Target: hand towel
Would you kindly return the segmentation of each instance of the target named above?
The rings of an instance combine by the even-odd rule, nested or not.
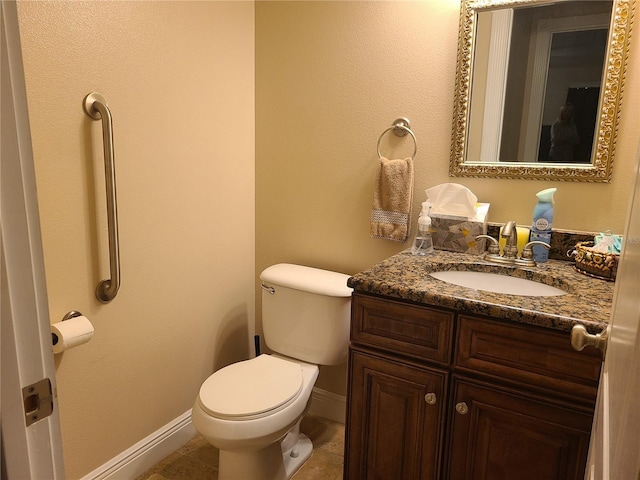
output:
[[[401,242],[407,241],[410,231],[410,218],[412,206],[414,177],[412,157],[390,160],[381,156],[379,167],[379,172],[375,184],[370,226],[370,237]]]

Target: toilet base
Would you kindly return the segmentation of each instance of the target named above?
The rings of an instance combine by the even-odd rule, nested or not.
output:
[[[313,445],[310,439],[305,435],[299,432],[297,443],[287,450],[282,452],[283,461],[285,469],[285,479],[290,479],[312,455]],[[283,445],[287,442],[283,441]]]
[[[218,480],[245,480],[249,479],[264,480],[289,480],[298,469],[310,458],[313,448],[311,440],[303,434],[299,432],[297,441],[292,446],[288,446],[288,435],[282,442],[278,442],[260,450],[240,451],[227,451],[221,449],[219,463],[220,467]]]

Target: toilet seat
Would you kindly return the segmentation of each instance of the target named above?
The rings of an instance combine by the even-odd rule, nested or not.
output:
[[[217,418],[233,420],[247,420],[263,417],[285,408],[298,397],[302,389],[302,369],[299,364],[270,355],[264,354],[253,359],[239,362],[225,367],[211,375],[202,385],[199,395],[199,403],[208,414]]]

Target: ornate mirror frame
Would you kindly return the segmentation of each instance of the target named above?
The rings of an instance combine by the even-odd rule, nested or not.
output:
[[[592,157],[592,163],[579,165],[522,163],[518,162],[466,162],[466,156],[474,47],[474,40],[476,29],[477,12],[487,9],[552,4],[550,0],[462,0],[460,16],[456,76],[456,85],[449,176],[518,179],[534,179],[585,182],[610,182],[611,178],[622,95],[629,47],[635,0],[613,0],[612,16],[608,42],[596,130],[596,142]]]

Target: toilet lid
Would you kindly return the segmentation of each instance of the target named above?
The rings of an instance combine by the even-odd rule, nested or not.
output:
[[[299,394],[302,389],[302,370],[299,364],[269,355],[264,354],[253,359],[232,364],[216,372],[207,379],[201,387],[199,395],[200,403],[204,410],[211,415],[220,418],[237,419],[241,417],[249,417],[256,418],[267,415],[275,410],[283,408],[293,401]]]

